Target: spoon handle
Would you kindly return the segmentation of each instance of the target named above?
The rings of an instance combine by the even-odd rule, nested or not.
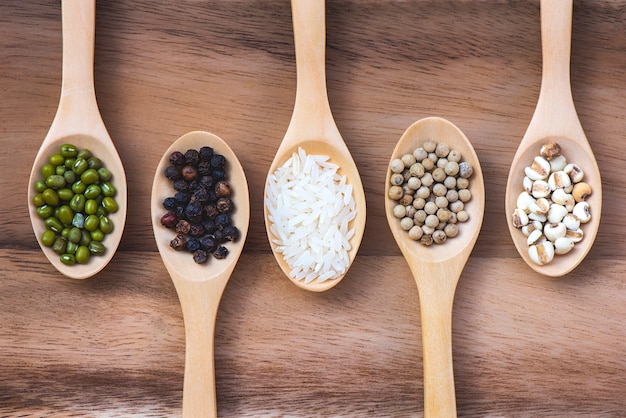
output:
[[[63,43],[62,78],[61,94],[58,109],[48,134],[49,137],[66,136],[70,134],[88,134],[102,138],[108,138],[108,134],[101,117],[96,100],[93,74],[94,66],[95,14],[95,0],[62,0],[62,21]]]
[[[328,137],[341,138],[332,116],[326,88],[325,58],[326,38],[325,11],[325,0],[291,0],[296,60],[297,78],[296,98],[292,118],[285,137],[298,137],[302,139],[303,134],[308,136],[312,139],[319,139]],[[299,129],[297,135],[292,133],[292,129]]]
[[[95,29],[95,0],[62,0],[63,59],[62,88],[62,96],[78,92],[94,93],[93,72]]]
[[[568,116],[576,117],[572,97],[570,79],[570,65],[571,43],[573,0],[542,0],[540,5],[541,15],[542,61],[542,77],[539,106],[546,106],[554,112],[562,112],[564,108],[573,111]]]
[[[197,281],[182,279],[174,280],[182,309],[185,327],[186,354],[185,361],[183,393],[183,418],[213,418],[217,416],[217,408],[214,363],[214,334],[216,318],[220,299],[227,279],[217,278],[206,281]]]
[[[422,339],[424,384],[424,417],[443,417],[452,418],[457,416],[456,405],[452,347],[452,311],[456,286],[463,269],[466,257],[462,256],[464,260],[460,261],[455,259],[445,263],[440,263],[417,261],[411,266],[418,288],[419,295]]]

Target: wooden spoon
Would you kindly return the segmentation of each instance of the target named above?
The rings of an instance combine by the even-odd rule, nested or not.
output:
[[[338,173],[346,177],[348,184],[352,185],[357,214],[350,227],[355,229],[355,235],[350,239],[351,249],[348,254],[351,264],[354,260],[361,242],[365,227],[366,213],[366,203],[362,183],[355,163],[334,121],[328,100],[326,86],[325,63],[325,0],[291,0],[293,20],[297,71],[297,86],[295,104],[291,120],[286,133],[271,165],[268,176],[274,173],[277,168],[281,166],[301,147],[309,154],[318,154],[330,157],[330,161],[340,166]],[[275,238],[270,230],[271,222],[268,218],[268,210],[265,206],[265,224],[271,247],[280,267],[293,283],[304,289],[316,292],[325,291],[335,286],[346,275],[319,283],[316,279],[307,284],[290,277],[290,268],[281,253],[276,252]]]
[[[122,237],[127,213],[127,188],[125,172],[120,158],[103,122],[97,105],[93,77],[93,70],[95,27],[95,0],[62,0],[63,59],[62,70],[62,86],[60,100],[56,115],[33,163],[28,188],[28,203],[32,226],[42,251],[57,270],[70,278],[83,279],[90,277],[105,267],[114,255]],[[36,193],[34,184],[42,178],[41,167],[48,162],[50,156],[59,152],[60,146],[65,143],[72,143],[80,149],[89,149],[93,155],[101,159],[105,167],[113,174],[112,181],[117,190],[115,198],[119,207],[118,211],[110,216],[115,228],[103,241],[107,249],[104,255],[91,258],[87,264],[68,266],[61,262],[58,254],[42,244],[41,235],[46,229],[42,220],[37,216],[36,207],[31,201]]]
[[[543,275],[557,277],[569,273],[582,261],[591,248],[599,227],[602,207],[602,190],[601,177],[595,157],[586,137],[576,112],[571,92],[570,77],[570,58],[573,0],[550,0],[541,2],[541,24],[543,64],[541,88],[536,109],[530,123],[511,164],[505,196],[506,213],[509,230],[519,254],[530,267]],[[584,171],[584,181],[591,185],[592,193],[588,200],[592,214],[591,220],[582,226],[584,233],[584,239],[575,245],[574,249],[566,255],[555,256],[551,263],[541,266],[533,263],[528,254],[527,238],[511,224],[511,216],[516,207],[517,198],[523,190],[524,168],[532,163],[535,156],[539,154],[541,146],[548,141],[554,141],[561,145],[562,152],[568,161],[579,165]]]
[[[215,417],[217,413],[215,386],[214,359],[214,332],[219,303],[224,289],[242,252],[247,234],[250,216],[249,191],[244,171],[235,154],[223,140],[208,132],[194,131],[184,135],[174,142],[165,153],[158,165],[152,187],[151,202],[151,212],[153,229],[158,249],[164,264],[172,279],[178,294],[184,318],[186,339],[186,356],[183,395],[183,416],[196,418],[201,417]],[[233,223],[240,231],[239,240],[225,244],[229,250],[228,256],[223,260],[212,259],[205,265],[195,264],[190,252],[173,250],[169,245],[174,236],[173,231],[162,226],[160,220],[164,213],[163,202],[165,198],[176,193],[170,181],[164,176],[164,170],[169,164],[169,157],[172,152],[177,151],[186,152],[189,148],[198,150],[204,146],[211,146],[215,153],[223,154],[227,159],[228,180],[233,192],[231,197],[235,206],[232,216]]]
[[[469,215],[469,221],[459,225],[459,234],[440,245],[434,244],[428,247],[410,239],[407,232],[400,227],[399,219],[394,216],[393,209],[396,203],[387,197],[390,186],[390,169],[387,173],[385,191],[385,210],[391,231],[409,265],[417,285],[419,294],[422,333],[424,375],[424,409],[426,417],[456,417],[456,407],[452,353],[452,309],[455,291],[458,281],[479,234],[483,220],[485,192],[482,172],[478,158],[469,140],[455,125],[442,118],[426,118],[416,122],[407,129],[398,142],[392,154],[392,160],[421,146],[428,140],[447,143],[451,148],[461,152],[463,161],[471,162],[474,171],[470,181],[471,200],[464,206]]]

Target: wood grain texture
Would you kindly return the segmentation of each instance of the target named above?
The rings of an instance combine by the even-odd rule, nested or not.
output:
[[[285,278],[270,252],[263,222],[262,190],[267,171],[289,123],[295,97],[295,60],[290,6],[286,0],[98,1],[96,16],[95,84],[100,112],[127,170],[129,207],[127,226],[117,255],[98,276],[79,283],[58,274],[39,250],[28,219],[26,196],[29,169],[57,109],[61,79],[61,2],[5,0],[0,3],[0,404],[0,416],[181,416],[185,331],[177,295],[157,252],[149,216],[151,180],[161,155],[176,138],[193,129],[209,130],[224,139],[239,156],[250,184],[251,224],[242,259],[225,291],[218,317],[215,351],[218,411],[224,417],[299,416],[402,417],[423,414],[418,290],[385,221],[383,193],[386,165],[397,140],[411,123],[426,116],[442,116],[453,122],[469,137],[480,159],[486,184],[486,212],[481,234],[458,285],[453,315],[453,349],[458,416],[588,416],[617,417],[626,409],[626,305],[625,254],[623,134],[626,130],[626,93],[623,78],[626,67],[626,2],[615,0],[575,0],[573,17],[571,79],[575,106],[602,173],[604,197],[602,220],[594,248],[578,268],[560,280],[538,276],[520,260],[507,230],[503,196],[510,163],[535,109],[542,75],[538,1],[327,0],[327,77],[330,106],[339,129],[361,172],[368,207],[366,231],[355,264],[340,285],[321,296],[300,290]]]

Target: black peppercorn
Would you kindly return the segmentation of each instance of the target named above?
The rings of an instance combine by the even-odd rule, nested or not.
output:
[[[181,219],[176,223],[176,227],[175,228],[177,233],[185,235],[185,234],[189,233],[191,226],[189,222],[183,219]]]
[[[170,163],[174,165],[180,166],[184,164],[185,164],[185,159],[184,155],[180,152],[178,151],[174,151],[170,156]]]
[[[200,249],[200,243],[198,239],[194,238],[191,238],[187,240],[187,250],[191,252],[194,252]]]
[[[175,180],[173,183],[173,187],[176,191],[185,192],[187,191],[188,187],[187,182],[181,178],[182,179]]]
[[[221,169],[215,169],[214,171],[213,169],[212,175],[215,181],[216,180],[221,180],[225,179],[226,175],[225,171]]]
[[[228,249],[224,246],[218,246],[214,252],[213,251],[213,256],[217,259],[223,259],[227,256],[229,252]]]
[[[184,205],[188,203],[189,201],[189,196],[185,193],[181,191],[178,191],[174,196],[174,197],[176,201],[179,205]]]
[[[221,213],[227,213],[231,212],[233,208],[233,204],[231,200],[231,199],[223,197],[219,199],[218,200],[216,204],[217,210]]]
[[[171,240],[170,245],[174,250],[179,251],[183,250],[185,248],[187,240],[184,236],[179,234],[175,238]]]
[[[228,183],[224,181],[218,181],[215,186],[214,190],[217,197],[227,197],[231,195],[231,189]]]
[[[187,165],[182,168],[181,173],[182,176],[185,181],[190,182],[196,179],[198,175],[198,171],[195,166],[189,165]]]
[[[212,156],[213,156],[214,152],[213,148],[212,148],[208,146],[204,146],[200,148],[199,153],[199,157],[200,161],[209,161]]]
[[[184,155],[186,164],[191,165],[197,165],[199,159],[199,155],[198,151],[193,149],[190,149],[186,151]]]
[[[218,243],[220,243],[224,241],[225,240],[223,234],[223,229],[216,229],[213,233],[213,235]]]
[[[225,164],[225,158],[223,155],[219,154],[213,154],[211,157],[210,162],[211,166],[215,168],[223,168]]]
[[[161,224],[167,228],[174,228],[178,220],[175,214],[171,212],[167,212],[166,214],[162,216],[161,220]]]
[[[202,222],[202,225],[205,230],[205,232],[209,233],[209,234],[215,231],[216,227],[214,221],[211,219],[207,219]]]
[[[214,180],[212,176],[209,175],[205,175],[200,177],[199,181],[199,185],[204,188],[208,190],[213,188],[214,182]]]
[[[190,229],[189,234],[194,237],[196,237],[196,238],[201,236],[205,233],[205,229],[201,223],[192,223],[190,227]]]
[[[191,200],[193,201],[204,202],[208,201],[209,198],[207,190],[201,187],[199,187],[199,188],[195,190],[192,196]]]
[[[168,179],[172,180],[176,180],[181,178],[181,174],[178,168],[173,165],[171,165],[165,168],[165,175]]]
[[[172,197],[169,197],[165,199],[163,203],[164,208],[169,211],[174,210],[177,205],[176,199]]]
[[[239,237],[239,230],[234,226],[230,225],[226,227],[225,227],[223,231],[223,235],[226,240],[231,241],[236,241]]]
[[[193,260],[198,264],[203,264],[207,262],[208,260],[208,256],[207,252],[201,249],[196,251],[193,254]]]
[[[218,229],[222,229],[227,226],[231,224],[231,219],[229,215],[223,213],[219,213],[215,218],[215,222],[216,226]]]
[[[189,218],[193,218],[197,217],[201,215],[202,207],[202,205],[198,202],[193,202],[188,204],[185,208],[185,215]]]
[[[212,171],[212,168],[209,161],[200,161],[197,166],[199,174],[202,176],[210,175]]]
[[[184,207],[182,206],[178,206],[174,209],[173,213],[177,216],[175,217],[179,218],[183,217],[184,213]]]
[[[204,212],[206,217],[210,219],[214,219],[217,215],[219,213],[216,206],[213,204],[209,204],[204,207]]]
[[[205,251],[212,252],[216,249],[218,244],[217,241],[213,235],[208,234],[203,236],[202,236],[199,240],[201,246]]]

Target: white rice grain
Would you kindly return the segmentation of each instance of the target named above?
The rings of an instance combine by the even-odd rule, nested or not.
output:
[[[348,252],[351,247],[349,240],[355,233],[354,229],[349,229],[349,223],[357,216],[351,185],[346,184],[346,178],[336,173],[339,167],[329,161],[329,157],[321,155],[309,155],[300,147],[284,164],[268,177],[265,202],[271,224],[270,229],[277,252],[281,253],[289,266],[291,277],[309,283],[316,279],[320,282],[338,278],[346,272],[349,262]]]

